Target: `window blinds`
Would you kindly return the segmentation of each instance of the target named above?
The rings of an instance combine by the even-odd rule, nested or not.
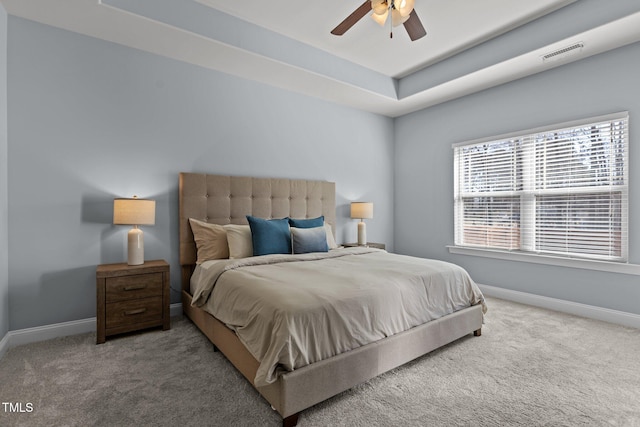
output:
[[[628,198],[628,113],[621,113],[613,115],[523,132],[519,134],[454,145],[455,211],[455,245],[522,251],[620,261],[627,260]]]

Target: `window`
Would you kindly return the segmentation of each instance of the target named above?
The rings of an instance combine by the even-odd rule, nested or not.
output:
[[[455,246],[460,246],[612,261],[627,262],[628,184],[628,112],[551,126],[506,136],[492,138],[454,145]]]

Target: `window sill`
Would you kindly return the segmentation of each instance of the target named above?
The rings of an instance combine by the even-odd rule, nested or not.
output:
[[[449,245],[447,247],[450,253],[454,254],[475,256],[507,260],[533,263],[558,266],[593,270],[633,275],[640,275],[640,265],[634,264],[572,258],[568,258],[548,255],[530,254],[526,253],[456,246]]]

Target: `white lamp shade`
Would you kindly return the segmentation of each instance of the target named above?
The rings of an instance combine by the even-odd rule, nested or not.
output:
[[[352,219],[368,219],[373,218],[373,203],[369,202],[352,202],[351,205],[351,215],[350,215]]]
[[[114,200],[113,223],[123,225],[155,225],[155,200],[139,199],[134,197],[130,199],[126,198],[119,198]]]
[[[397,0],[394,2],[394,6],[399,12],[403,17],[407,17],[410,15],[414,8],[415,2],[415,0]]]
[[[394,9],[392,12],[392,26],[395,27],[401,24],[402,24],[408,20],[410,16],[409,15],[403,16],[398,10]]]
[[[371,0],[372,9],[375,14],[381,15],[385,13],[389,8],[389,7],[388,3],[384,0]]]
[[[370,15],[372,19],[381,26],[384,26],[388,16],[388,9],[384,9],[384,10],[380,15],[376,12]]]
[[[384,26],[389,15],[389,11],[391,10],[392,26],[395,27],[406,22],[409,19],[410,15],[414,8],[415,0],[393,0],[393,6],[390,7],[392,0],[371,0],[371,4],[373,11],[371,18],[381,26]]]

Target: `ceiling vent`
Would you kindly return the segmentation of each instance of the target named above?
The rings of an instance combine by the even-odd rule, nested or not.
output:
[[[568,56],[576,54],[580,52],[584,46],[584,42],[579,42],[574,44],[554,51],[544,55],[540,58],[544,61],[542,62],[559,60]]]

